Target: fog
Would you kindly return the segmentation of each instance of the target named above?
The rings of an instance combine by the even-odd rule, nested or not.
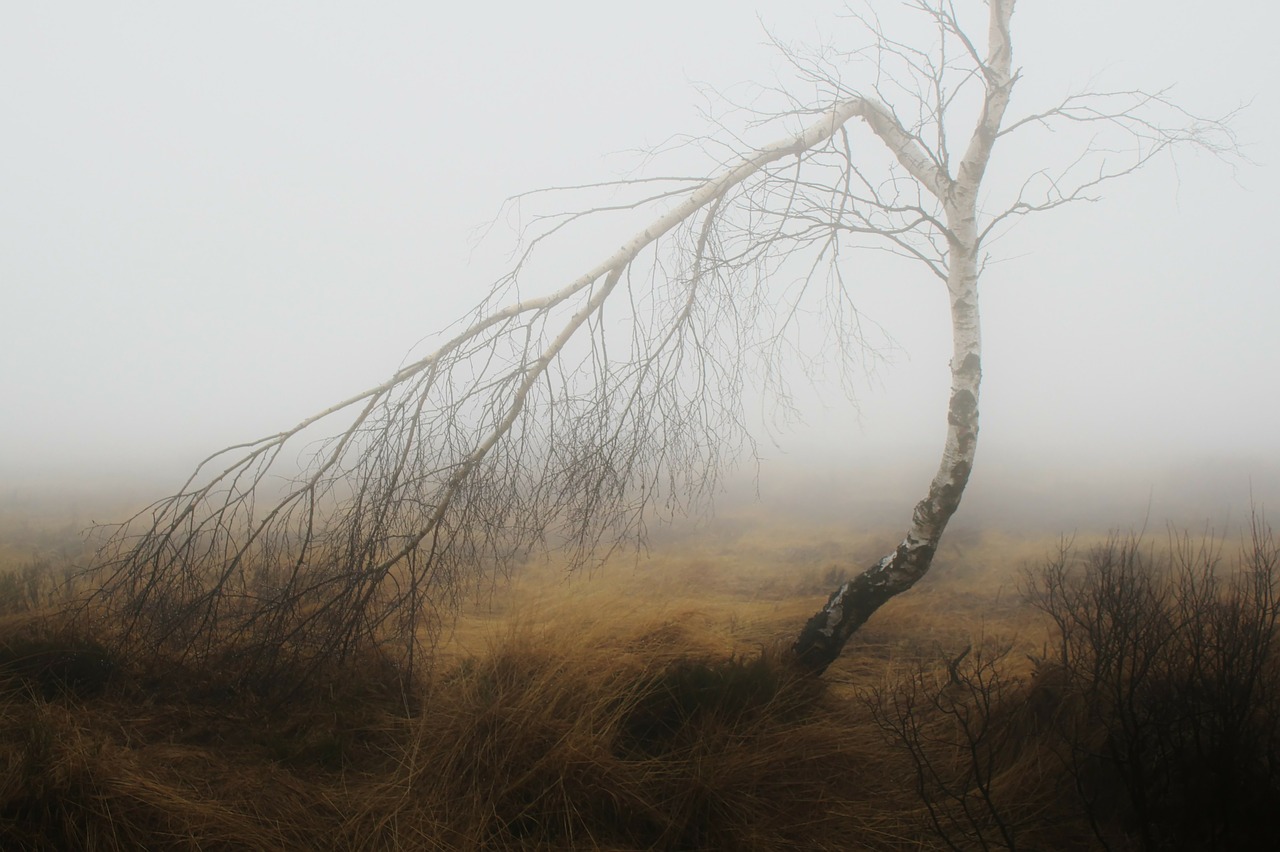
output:
[[[14,489],[132,481],[167,486],[213,449],[272,433],[387,377],[416,343],[463,315],[512,261],[513,219],[494,220],[506,198],[527,190],[643,174],[644,150],[708,130],[706,111],[788,77],[767,30],[784,42],[818,44],[839,37],[838,3],[654,2],[637,9],[576,2],[452,5],[444,11],[416,3],[19,4],[5,10],[0,28],[0,151],[0,477]],[[1215,117],[1245,105],[1234,122],[1246,158],[1229,163],[1184,151],[1104,189],[1105,198],[1030,217],[996,242],[982,282],[985,357],[981,445],[964,517],[1052,515],[1068,527],[1114,511],[1123,525],[1162,509],[1184,521],[1238,513],[1253,499],[1276,501],[1280,291],[1273,257],[1280,140],[1279,60],[1272,44],[1280,11],[1264,3],[1091,2],[1023,4],[1014,16],[1015,66],[1023,68],[1010,115],[1029,113],[1076,88],[1165,88],[1189,111]],[[950,346],[944,294],[927,272],[871,261],[857,270],[864,311],[893,338],[885,361],[858,381],[856,405],[829,378],[799,393],[804,423],[760,432],[760,461],[742,469],[767,500],[798,502],[819,483],[827,506],[908,508],[935,467],[943,430]],[[564,269],[584,270],[615,247],[589,232],[562,247]],[[1017,173],[1056,153],[1011,142],[992,161]]]

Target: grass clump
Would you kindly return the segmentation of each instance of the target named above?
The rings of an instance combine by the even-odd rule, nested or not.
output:
[[[554,570],[525,572],[509,590],[465,612],[451,638],[411,680],[393,658],[370,651],[340,661],[295,654],[306,669],[275,683],[255,677],[253,635],[195,654],[136,656],[100,635],[28,611],[0,617],[0,849],[608,850],[939,849],[1272,849],[1280,844],[1265,816],[1280,805],[1280,661],[1275,642],[1280,606],[1275,541],[1260,527],[1237,564],[1178,538],[1163,552],[1124,538],[1058,552],[1024,580],[1025,597],[1003,590],[1017,575],[996,569],[1026,542],[963,540],[912,593],[887,605],[821,679],[795,676],[780,645],[815,607],[807,575],[764,564],[796,545],[780,536],[764,557],[757,552],[763,533],[753,525],[745,556],[698,553],[686,542],[679,555],[568,588]],[[739,560],[735,570],[707,571],[722,560]]]
[[[859,759],[842,715],[847,706],[831,700],[820,682],[792,677],[778,655],[726,656],[685,648],[689,655],[655,662],[645,651],[654,631],[644,626],[621,636],[580,629],[513,633],[483,656],[466,660],[440,678],[414,723],[413,746],[384,800],[398,804],[375,823],[402,826],[410,819],[427,820],[448,848],[773,849],[812,841],[835,817],[819,803],[849,799],[847,763]],[[418,810],[419,802],[437,802],[434,812]]]
[[[0,682],[6,682],[10,689],[20,685],[49,700],[66,693],[81,697],[88,697],[103,692],[116,670],[118,664],[107,648],[92,638],[69,633],[51,634],[41,630],[33,624],[22,625],[18,622],[5,634],[0,636]]]
[[[166,678],[157,680],[155,668],[112,659],[111,677],[95,689],[44,689],[38,675],[14,670],[2,680],[0,742],[0,847],[8,849],[262,848],[351,849],[714,849],[843,848],[842,831],[854,823],[862,782],[846,767],[871,764],[874,743],[850,734],[852,704],[817,680],[795,678],[777,653],[736,653],[679,617],[650,618],[593,608],[593,620],[563,618],[555,627],[509,627],[479,653],[459,655],[420,680],[420,693],[397,692],[376,665],[346,666],[313,691],[281,702],[237,686],[235,672],[210,672],[175,661]],[[6,647],[88,653],[88,640],[75,645],[46,623],[45,634],[29,623]]]

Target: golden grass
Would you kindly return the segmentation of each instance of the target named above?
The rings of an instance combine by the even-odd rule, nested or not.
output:
[[[392,668],[371,657],[332,671],[286,703],[263,703],[227,670],[197,670],[175,664],[161,677],[129,660],[100,660],[90,637],[60,634],[55,623],[24,614],[0,623],[0,847],[7,849],[944,849],[918,791],[916,765],[892,742],[874,708],[920,670],[936,674],[965,647],[999,635],[1011,643],[1007,700],[1028,714],[993,784],[1018,821],[1052,827],[1064,848],[1088,848],[1092,837],[1077,823],[1054,822],[1062,786],[1036,736],[1036,686],[1017,679],[1048,633],[1017,593],[1017,567],[1052,550],[1053,541],[959,531],[939,553],[933,574],[874,616],[821,682],[793,678],[779,654],[848,566],[866,566],[896,543],[891,531],[858,532],[842,525],[790,523],[746,509],[694,531],[662,530],[650,554],[619,556],[590,576],[567,577],[551,558],[525,566],[510,584],[467,603],[414,694],[405,695]],[[112,677],[99,683],[75,667],[85,660],[98,661]],[[928,717],[943,742],[947,720]]]

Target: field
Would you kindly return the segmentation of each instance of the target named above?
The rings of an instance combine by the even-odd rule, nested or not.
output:
[[[0,847],[14,849],[1053,849],[1277,849],[1275,831],[1262,817],[1280,803],[1280,674],[1270,646],[1276,620],[1276,547],[1266,534],[1205,548],[1201,538],[1108,538],[1106,530],[1076,531],[1070,553],[1052,531],[956,525],[924,581],[877,612],[822,679],[798,677],[785,664],[786,645],[849,566],[867,566],[897,541],[894,527],[868,529],[813,512],[791,516],[745,501],[699,523],[656,529],[648,551],[621,554],[590,575],[566,576],[552,555],[530,560],[506,585],[475,590],[412,685],[374,653],[329,669],[283,698],[246,686],[231,674],[176,661],[156,672],[65,623],[50,603],[51,579],[83,556],[78,520],[61,506],[9,506],[2,521],[0,653]]]

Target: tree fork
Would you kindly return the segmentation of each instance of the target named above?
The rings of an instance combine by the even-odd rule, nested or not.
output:
[[[823,608],[808,620],[792,647],[794,661],[804,671],[819,675],[839,656],[849,638],[884,602],[913,586],[928,571],[945,527],[958,507],[973,467],[978,432],[978,407],[981,373],[981,344],[977,284],[980,235],[976,226],[979,190],[1017,77],[1012,72],[1012,49],[1009,26],[1015,0],[992,0],[990,6],[988,54],[979,64],[987,88],[983,108],[954,178],[944,170],[944,161],[923,156],[915,139],[891,146],[899,160],[944,205],[949,251],[946,283],[950,299],[953,345],[947,433],[941,461],[926,497],[915,506],[909,531],[895,550],[866,571],[845,582],[831,594]],[[876,130],[888,142],[893,134]]]

